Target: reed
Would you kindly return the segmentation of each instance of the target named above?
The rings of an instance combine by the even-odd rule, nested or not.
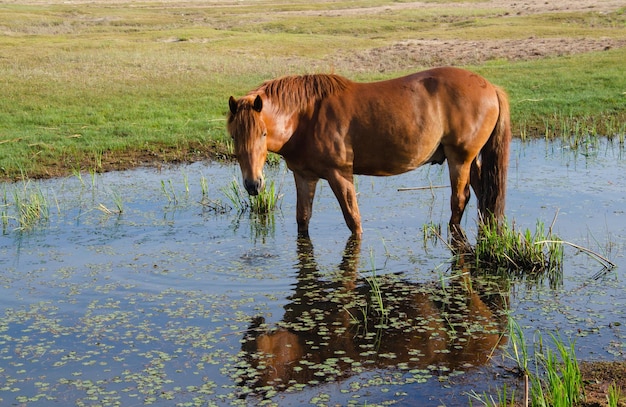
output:
[[[581,113],[576,115],[571,112],[555,112],[543,118],[544,130],[544,138],[548,140],[559,140],[569,148],[574,150],[587,149],[598,147],[601,138],[607,138],[610,140],[616,140],[623,145],[626,132],[626,123],[612,116],[607,116],[602,114],[596,115],[583,114]]]
[[[25,231],[31,230],[37,225],[49,219],[49,207],[48,202],[43,192],[39,186],[31,184],[29,181],[25,181],[20,188],[13,189],[13,201],[15,209],[14,219],[16,220],[17,224],[16,230]],[[6,214],[3,221],[8,223],[8,219],[10,216]]]
[[[532,396],[532,406],[570,407],[576,405],[583,400],[583,388],[582,377],[576,356],[573,341],[566,345],[560,337],[550,334],[555,350],[547,347],[545,352],[535,352],[536,365],[538,373],[533,376]],[[540,348],[544,347],[540,338]],[[542,375],[538,372],[542,370],[546,372]]]
[[[511,390],[510,395],[508,387],[504,384],[502,388],[497,392],[496,396],[497,398],[495,400],[493,395],[488,395],[485,391],[481,394],[477,393],[473,390],[468,393],[469,400],[469,405],[472,407],[474,406],[474,402],[478,402],[479,404],[485,407],[514,407],[519,405],[515,400],[515,390]]]
[[[114,207],[114,209],[111,209],[105,205],[101,203],[98,205],[97,209],[104,213],[108,215],[121,215],[124,211],[124,205],[122,197],[120,193],[112,190],[111,195]]]
[[[242,190],[238,181],[235,179],[226,187],[222,187],[222,192],[225,196],[232,204],[234,208],[239,212],[245,212],[249,207],[249,201],[247,198],[245,191]]]
[[[522,400],[515,400],[515,391],[508,394],[508,390],[505,384],[497,393],[497,400],[486,393],[479,394],[473,391],[467,394],[470,400],[470,405],[474,401],[489,407],[519,405],[537,407],[570,407],[576,405],[584,400],[582,377],[577,359],[573,342],[566,343],[559,336],[549,333],[552,341],[551,347],[544,343],[541,334],[537,334],[538,340],[532,344],[527,341],[523,330],[513,318],[509,317],[508,334],[509,338],[509,349],[505,352],[505,356],[514,362],[519,375],[523,381],[524,396]],[[530,368],[533,361],[534,371]],[[534,352],[531,358],[531,346]]]
[[[423,245],[426,250],[428,246],[428,243],[435,244],[441,237],[441,223],[436,223],[431,221],[431,222],[426,223],[422,226],[423,238]]]
[[[509,315],[508,322],[508,332],[511,351],[507,352],[507,356],[514,361],[518,370],[520,376],[523,380],[523,384],[524,394],[523,399],[528,401],[530,391],[529,386],[529,382],[531,375],[529,369],[529,353],[524,334],[524,332],[520,325]]]
[[[531,232],[529,228],[520,233],[514,225],[510,226],[505,222],[500,225],[496,225],[491,222],[485,223],[481,229],[474,250],[475,259],[478,266],[482,267],[520,271],[527,273],[535,273],[557,271],[562,269],[564,255],[562,241],[552,233],[552,226],[546,231],[545,226],[542,221],[537,221],[535,232]]]
[[[203,174],[200,179],[200,185],[201,189],[202,199],[204,202],[204,199],[208,197],[208,190],[209,190],[208,186],[208,182],[205,176]]]
[[[608,390],[607,399],[608,407],[618,407],[621,396],[621,388],[614,382],[609,386]]]
[[[185,192],[185,197],[188,198],[190,193],[190,191],[188,175],[184,170],[183,173],[183,181]]]
[[[279,207],[280,202],[282,198],[282,194],[276,189],[275,182],[271,181],[266,187],[261,190],[257,196],[250,196],[242,189],[238,181],[235,179],[226,187],[221,190],[227,198],[232,203],[234,208],[240,212],[248,210],[256,214],[267,214],[272,212]]]
[[[163,180],[161,180],[161,189],[165,197],[167,198],[168,202],[172,204],[177,205],[179,201],[173,184],[171,180],[168,180],[167,183]]]
[[[203,175],[201,175],[200,180],[201,199],[199,203],[205,208],[211,211],[216,213],[223,214],[228,212],[232,210],[232,207],[231,207],[220,200],[211,199],[209,196],[209,189],[208,182],[207,178]]]
[[[386,325],[389,313],[389,311],[385,306],[381,288],[379,278],[376,273],[374,250],[370,250],[370,262],[372,271],[371,276],[366,277],[365,279],[370,287],[370,291],[371,297],[373,303],[374,309],[378,314],[381,318],[380,325]]]
[[[9,211],[10,203],[9,205],[8,198],[6,183],[3,188],[2,201],[0,205],[0,221],[2,225],[2,233],[5,234],[8,232],[10,220]]]
[[[277,209],[281,200],[282,196],[276,189],[275,182],[271,181],[268,186],[261,190],[257,196],[249,196],[250,203],[250,207],[253,213],[260,214],[266,214],[272,212]]]

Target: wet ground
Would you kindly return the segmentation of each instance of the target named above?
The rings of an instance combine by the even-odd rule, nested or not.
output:
[[[539,220],[562,239],[601,254],[618,266],[609,272],[592,257],[567,245],[563,271],[533,278],[468,277],[442,241],[428,232],[441,226],[444,235],[449,212],[446,167],[432,166],[393,178],[358,177],[358,190],[365,237],[360,244],[351,241],[332,191],[322,183],[315,203],[310,242],[296,239],[294,185],[290,174],[280,167],[267,172],[283,193],[280,210],[267,218],[237,213],[221,191],[240,176],[236,166],[200,163],[158,171],[151,169],[3,185],[3,233],[0,237],[0,401],[10,405],[47,406],[52,403],[82,405],[256,405],[260,403],[287,405],[373,405],[394,402],[401,405],[468,405],[467,391],[494,392],[504,381],[515,382],[506,353],[508,340],[503,335],[509,314],[523,327],[528,342],[555,333],[574,342],[579,360],[623,360],[626,346],[623,324],[625,308],[626,190],[624,148],[616,143],[592,140],[575,150],[557,143],[516,141],[512,149],[507,215],[517,228],[534,231]],[[38,190],[46,199],[50,218],[27,231],[17,232],[13,201]],[[463,222],[470,239],[475,238],[475,205],[470,206]],[[405,191],[398,188],[432,186],[445,188]]]

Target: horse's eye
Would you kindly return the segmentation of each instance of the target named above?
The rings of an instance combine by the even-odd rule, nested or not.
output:
[[[267,132],[263,132],[262,136],[263,138],[267,136]]]

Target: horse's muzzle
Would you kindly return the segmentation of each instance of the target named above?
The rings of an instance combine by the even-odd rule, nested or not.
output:
[[[246,190],[250,195],[254,196],[258,195],[260,191],[263,187],[263,178],[259,178],[255,180],[244,179],[244,186]]]

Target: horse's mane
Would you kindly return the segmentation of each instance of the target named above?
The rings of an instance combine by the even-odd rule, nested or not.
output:
[[[263,93],[283,110],[300,110],[304,109],[312,102],[319,100],[343,90],[349,85],[350,81],[342,76],[331,74],[308,74],[310,75],[287,76],[265,82],[253,93]]]

